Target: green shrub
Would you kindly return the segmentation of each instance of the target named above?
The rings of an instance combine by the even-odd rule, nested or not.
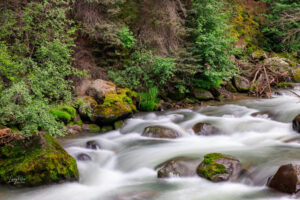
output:
[[[0,8],[4,3],[6,9],[2,9],[0,13],[0,41],[5,41],[0,43],[0,81],[1,86],[2,85],[0,93],[0,118],[2,123],[10,127],[15,126],[19,128],[22,133],[29,135],[35,134],[44,129],[53,135],[61,135],[63,126],[61,122],[55,120],[56,118],[51,112],[51,108],[56,105],[71,101],[71,82],[67,77],[78,74],[71,66],[74,41],[73,36],[76,30],[73,21],[67,18],[70,0],[43,0],[41,1],[27,1],[20,5],[19,2],[12,3],[11,1],[0,2]],[[63,120],[68,121],[74,116],[74,110],[69,113],[54,112]]]
[[[137,51],[132,54],[128,65],[124,65],[124,68],[121,70],[109,71],[109,76],[120,86],[129,88],[136,91],[143,92],[148,90],[153,87],[162,88],[173,76],[176,69],[175,66],[174,59],[170,58],[165,58],[160,56],[156,56],[150,51]]]
[[[133,34],[129,29],[127,26],[123,26],[119,31],[119,36],[122,43],[123,47],[128,48],[132,48],[136,41],[136,40],[133,35]]]
[[[296,0],[263,0],[269,4],[269,8],[265,16],[267,20],[267,22],[262,30],[266,38],[264,47],[265,46],[266,50],[273,51],[282,52],[286,51],[291,52],[300,52],[300,36],[299,32],[300,24],[299,18],[300,8],[300,2]]]

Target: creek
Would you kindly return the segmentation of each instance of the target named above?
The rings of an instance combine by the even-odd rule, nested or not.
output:
[[[300,98],[287,91],[281,91],[282,95],[276,96],[272,99],[250,100],[244,100],[216,106],[206,106],[193,110],[186,109],[171,111],[136,114],[133,118],[126,120],[125,126],[119,131],[113,131],[103,134],[87,134],[72,138],[64,139],[62,143],[65,149],[74,157],[81,153],[85,153],[91,157],[92,161],[77,161],[80,174],[80,179],[78,183],[67,183],[24,189],[0,188],[0,199],[11,200],[251,200],[264,200],[293,199],[297,196],[280,193],[268,188],[266,184],[268,177],[272,176],[282,164],[293,163],[300,163],[300,135],[293,131],[291,122],[296,115],[300,113]],[[231,182],[213,183],[197,176],[186,178],[175,177],[166,179],[158,179],[155,167],[163,162],[175,157],[181,156],[199,159],[199,164],[203,159],[203,155],[215,152],[222,153],[235,156],[241,161],[243,168],[247,169],[249,175],[238,182]],[[178,131],[181,137],[174,139],[164,139],[144,137],[141,135],[145,127],[150,125],[157,125],[169,127]],[[210,136],[199,136],[194,134],[192,127],[199,122],[206,122],[210,123],[222,131],[222,134]],[[102,148],[95,150],[86,148],[86,143],[91,140],[96,141]],[[293,90],[300,95],[300,86]],[[261,114],[251,115],[260,111]]]

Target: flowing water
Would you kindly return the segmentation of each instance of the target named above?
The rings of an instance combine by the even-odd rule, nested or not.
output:
[[[133,118],[127,120],[122,130],[109,132],[105,134],[89,135],[63,141],[63,145],[68,152],[75,157],[81,153],[87,154],[93,159],[89,161],[77,161],[81,180],[77,183],[69,183],[26,189],[16,189],[0,188],[3,199],[14,200],[239,200],[296,199],[296,196],[279,193],[265,187],[268,177],[274,174],[280,165],[288,163],[300,163],[300,135],[292,130],[291,120],[300,112],[300,99],[287,91],[281,95],[269,100],[246,100],[224,105],[203,107],[197,110],[180,110],[155,113],[139,114]],[[155,167],[165,161],[178,156],[197,158],[200,164],[204,154],[218,152],[232,155],[238,158],[249,173],[248,177],[237,182],[213,183],[199,177],[158,179]],[[156,139],[140,136],[144,128],[150,125],[160,125],[176,129],[182,137],[175,139]],[[193,133],[192,126],[199,122],[209,122],[221,130],[223,134],[212,136],[197,136]],[[100,145],[102,149],[93,150],[85,148],[86,141],[94,140]],[[254,117],[250,114],[261,111],[269,114],[258,115]],[[294,91],[300,93],[299,87]]]

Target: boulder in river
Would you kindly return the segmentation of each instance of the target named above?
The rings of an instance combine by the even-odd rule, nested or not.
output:
[[[242,167],[240,161],[236,158],[232,156],[219,153],[212,153],[204,156],[204,159],[198,167],[197,170],[197,174],[202,177],[207,179],[213,182],[230,181],[235,181],[239,176],[242,171]]]
[[[88,141],[86,144],[86,148],[95,150],[100,149],[100,146],[96,141],[92,140],[93,141]]]
[[[296,193],[300,190],[300,165],[292,164],[288,164],[286,165],[282,165],[278,170],[275,175],[269,178],[267,185],[272,188],[285,193],[291,193],[289,194]]]
[[[204,123],[200,122],[201,123],[198,123],[193,126],[193,131],[194,129],[195,134],[200,135],[208,136],[211,135],[215,135],[220,133],[220,130],[215,127],[212,125],[208,123]]]
[[[90,161],[91,159],[92,158],[88,155],[84,153],[82,153],[76,156],[77,160],[84,161]]]
[[[176,138],[180,136],[178,132],[177,131],[167,127],[159,126],[150,126],[145,128],[142,134],[142,136],[158,138]]]
[[[27,138],[13,140],[7,144],[0,147],[0,183],[17,186],[37,186],[46,184],[57,183],[64,181],[69,181],[78,180],[79,176],[76,162],[74,158],[68,154],[54,138],[48,134],[44,133]]]
[[[177,176],[178,177],[190,177],[196,175],[196,169],[199,162],[198,161],[194,159],[190,159],[181,157],[179,157],[167,161],[161,164],[156,168],[159,169],[157,174],[158,178],[165,178]]]
[[[299,115],[295,117],[292,123],[293,123],[293,128],[296,132],[300,133],[300,113]]]

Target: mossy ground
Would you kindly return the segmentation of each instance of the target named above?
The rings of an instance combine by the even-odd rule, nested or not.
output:
[[[44,134],[40,136],[34,136],[31,138],[15,141],[0,148],[0,183],[5,184],[9,184],[17,186],[36,186],[46,184],[55,183],[66,180],[77,180],[79,176],[76,161],[59,145],[55,139],[47,134]]]
[[[205,165],[205,167],[198,167],[197,172],[199,175],[204,177],[210,180],[212,180],[214,176],[218,174],[222,174],[227,173],[227,171],[224,165],[216,163],[215,161],[220,158],[231,159],[222,154],[218,153],[212,153],[204,156],[204,161],[201,163]]]
[[[294,86],[292,83],[288,82],[282,82],[278,83],[277,87],[280,88],[293,88]]]

